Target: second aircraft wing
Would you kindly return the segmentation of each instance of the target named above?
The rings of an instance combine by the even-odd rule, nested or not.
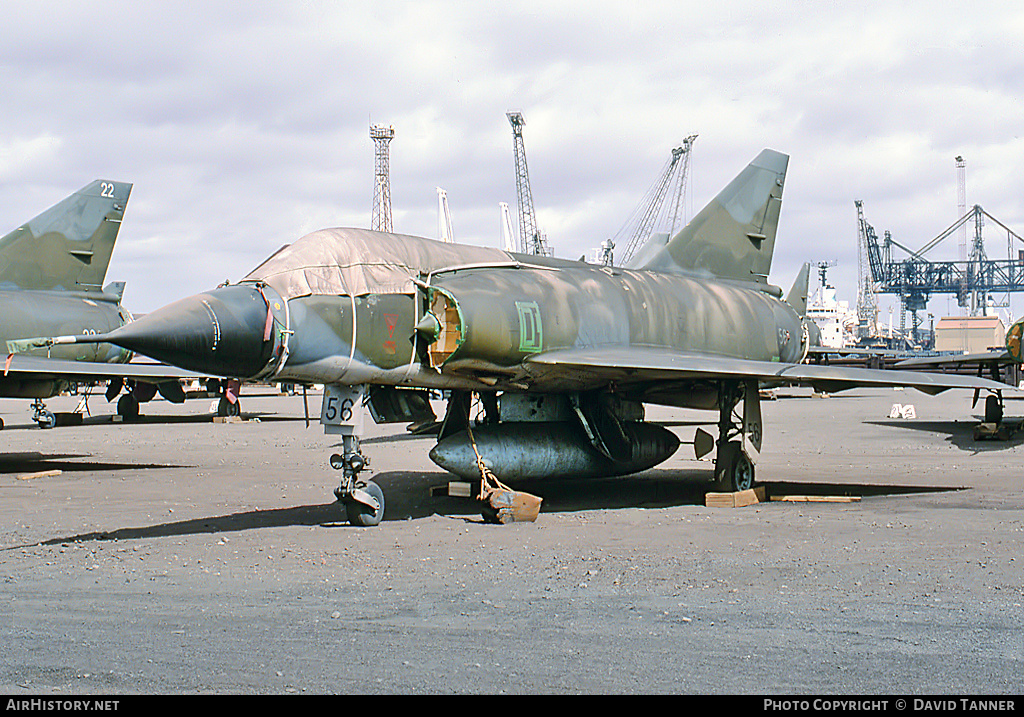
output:
[[[560,350],[541,353],[529,358],[526,364],[544,372],[560,370],[620,382],[645,382],[717,379],[749,379],[781,385],[792,384],[811,386],[820,391],[833,392],[859,387],[911,387],[932,395],[951,389],[984,389],[994,391],[1013,388],[1006,384],[980,377],[951,374],[767,362],[638,346],[625,347],[596,347]]]

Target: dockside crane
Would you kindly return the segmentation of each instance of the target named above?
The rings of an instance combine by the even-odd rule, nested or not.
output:
[[[877,332],[878,306],[876,294],[876,288],[872,279],[873,271],[868,267],[873,258],[867,253],[871,245],[877,250],[877,238],[874,234],[874,229],[865,221],[863,213],[863,202],[859,200],[854,200],[857,211],[858,233],[858,284],[857,303],[856,307],[858,318],[857,338],[861,339],[873,337]],[[874,240],[869,242],[868,237],[869,233]]]
[[[519,214],[520,252],[537,255],[550,255],[552,251],[548,248],[546,238],[538,229],[530,185],[522,130],[525,120],[521,112],[509,111],[507,116],[512,126]]]
[[[672,188],[672,201],[663,222],[665,232],[670,238],[680,227],[681,215],[683,208],[686,179],[689,168],[692,145],[698,135],[694,134],[685,138],[680,146],[672,149],[670,157],[656,181],[631,216],[611,241],[612,246],[625,244],[619,264],[627,266],[637,250],[650,239],[662,214],[665,200]]]
[[[905,313],[911,313],[914,342],[918,342],[921,320],[918,312],[924,311],[931,294],[952,294],[961,299],[971,296],[972,315],[985,310],[985,297],[995,293],[1024,292],[1024,240],[978,205],[974,205],[968,212],[916,252],[895,240],[888,231],[884,232],[884,240],[880,242],[874,228],[864,220],[862,200],[856,200],[861,235],[865,244],[874,292],[899,295],[901,303],[901,330],[905,325]],[[973,247],[967,261],[931,261],[924,256],[944,240],[973,221],[975,231]],[[985,252],[982,230],[986,218],[1007,233],[1007,259],[989,259]],[[906,257],[893,259],[893,246],[906,253]],[[1015,244],[1018,248],[1017,256],[1012,255]]]

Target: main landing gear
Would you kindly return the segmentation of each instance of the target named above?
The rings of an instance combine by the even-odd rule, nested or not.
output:
[[[715,442],[710,434],[700,429],[695,439],[695,449],[699,458],[717,447],[714,472],[716,487],[724,491],[741,491],[751,489],[755,483],[755,464],[760,452],[762,439],[762,422],[757,381],[721,381],[718,386],[719,438]],[[736,408],[742,400],[742,414],[737,413]]]
[[[364,411],[363,402],[365,386],[348,387],[328,384],[325,388],[321,419],[326,434],[337,434],[342,436],[343,453],[331,455],[330,464],[333,469],[341,471],[342,475],[340,483],[333,493],[344,506],[349,523],[359,527],[377,526],[383,518],[385,505],[383,490],[374,481],[361,479],[359,475],[369,462],[359,448],[359,436],[362,432]]]
[[[239,394],[242,382],[232,379],[209,379],[206,383],[207,394],[212,393],[218,396],[216,416],[221,417],[236,417],[241,415]]]

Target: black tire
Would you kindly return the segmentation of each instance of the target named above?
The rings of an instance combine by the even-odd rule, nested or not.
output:
[[[984,422],[999,424],[1003,416],[1003,408],[999,396],[991,394],[986,397],[984,413]]]
[[[44,411],[39,416],[37,422],[41,429],[49,429],[55,427],[56,423],[56,417],[51,411]]]
[[[738,444],[733,454],[733,460],[730,470],[729,475],[733,491],[737,492],[752,489],[754,485],[754,467],[747,456],[742,450]]]
[[[374,482],[369,480],[363,489],[378,501],[379,508],[375,511],[363,504],[353,500],[347,500],[345,506],[348,519],[351,525],[359,527],[370,527],[378,525],[382,520],[385,506],[383,490]]]
[[[117,406],[117,412],[124,420],[133,420],[139,417],[140,407],[138,400],[132,394],[124,394],[118,399]]]
[[[240,415],[240,401],[236,400],[234,403],[230,402],[227,398],[222,396],[218,402],[217,415],[221,417],[238,416]]]

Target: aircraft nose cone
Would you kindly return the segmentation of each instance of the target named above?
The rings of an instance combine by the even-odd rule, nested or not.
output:
[[[183,299],[141,317],[109,334],[109,342],[156,360],[193,371],[237,378],[254,377],[270,361],[272,341],[264,341],[268,312],[267,304],[259,290],[251,285],[242,284],[224,287]]]

